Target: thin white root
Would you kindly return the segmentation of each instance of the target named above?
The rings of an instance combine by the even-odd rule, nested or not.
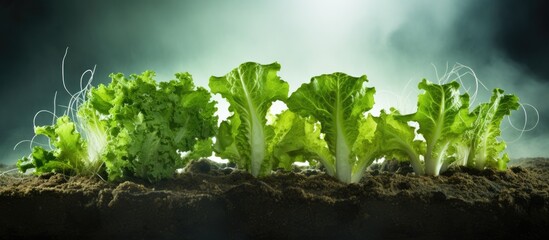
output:
[[[522,126],[522,128],[516,126],[513,122],[509,117],[507,118],[510,126],[513,129],[520,132],[519,136],[512,140],[506,142],[508,143],[512,143],[517,141],[521,139],[525,132],[528,132],[534,130],[538,125],[540,121],[540,115],[538,109],[534,106],[530,104],[526,103],[519,103],[521,109],[523,113],[524,119]],[[530,108],[534,111],[536,118],[533,125],[530,127],[528,127],[528,111],[526,110],[526,106]]]
[[[67,47],[63,56],[61,67],[62,82],[64,90],[70,97],[69,101],[67,105],[57,105],[57,91],[54,95],[53,105],[53,111],[45,110],[41,110],[36,113],[33,118],[33,128],[38,127],[38,117],[45,113],[51,115],[51,125],[55,125],[55,121],[59,118],[60,115],[67,115],[74,122],[77,129],[76,130],[81,133],[83,137],[89,139],[94,137],[94,132],[98,129],[89,129],[84,119],[81,119],[78,115],[78,110],[83,103],[87,100],[87,93],[91,90],[93,78],[96,70],[96,65],[91,69],[86,70],[80,75],[79,84],[80,89],[74,93],[70,91],[65,78],[65,61],[68,54],[68,47]],[[49,147],[49,149],[54,149],[49,139],[47,144],[36,142],[35,140],[37,136],[35,133],[34,136],[29,140],[23,140],[19,142],[13,147],[14,151],[21,143],[28,143],[30,151],[32,151],[33,146]],[[58,106],[65,109],[62,114],[58,115],[57,110]],[[90,77],[85,81],[86,76]],[[99,170],[93,170],[96,172]]]

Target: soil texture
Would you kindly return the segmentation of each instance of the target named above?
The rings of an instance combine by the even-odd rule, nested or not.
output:
[[[254,178],[248,173],[215,164],[207,160],[198,161],[173,179],[153,184],[138,180],[115,183],[106,182],[97,177],[70,177],[59,174],[49,174],[38,177],[9,174],[0,175],[0,239],[110,239],[117,237],[126,239],[360,239],[549,239],[549,159],[520,159],[504,173],[491,170],[476,171],[464,168],[452,168],[439,177],[415,176],[407,165],[389,164],[373,166],[359,184],[344,184],[320,171],[306,170],[289,172],[279,171],[268,177]]]

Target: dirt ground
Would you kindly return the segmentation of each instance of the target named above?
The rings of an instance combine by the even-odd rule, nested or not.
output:
[[[373,167],[359,184],[344,184],[321,172],[312,170],[276,173],[271,176],[257,179],[247,173],[229,168],[222,168],[207,161],[198,162],[172,180],[152,184],[137,180],[118,183],[107,183],[96,177],[69,177],[57,174],[50,174],[39,177],[4,174],[0,179],[0,239],[101,239],[118,237],[125,239],[377,239],[549,239],[549,159],[521,159],[505,173],[491,170],[475,171],[463,168],[451,169],[438,177],[417,176],[409,171],[409,167],[392,164]]]

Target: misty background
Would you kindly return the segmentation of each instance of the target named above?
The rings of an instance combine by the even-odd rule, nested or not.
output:
[[[198,85],[206,87],[210,75],[222,76],[245,61],[254,61],[266,64],[276,61],[283,65],[279,75],[290,84],[291,92],[314,76],[339,71],[356,76],[367,74],[370,84],[378,89],[375,97],[377,110],[394,106],[404,112],[414,112],[417,101],[417,85],[423,77],[435,82],[447,69],[457,63],[471,67],[489,90],[480,89],[477,102],[488,101],[492,89],[497,87],[519,96],[522,102],[534,105],[539,112],[540,122],[534,130],[522,133],[512,128],[506,120],[503,126],[503,139],[509,143],[507,151],[512,158],[544,156],[549,158],[548,97],[549,85],[549,3],[543,0],[517,1],[508,0],[412,1],[335,1],[319,0],[297,1],[84,1],[44,1],[0,0],[0,134],[0,163],[12,163],[31,152],[26,143],[13,150],[15,143],[33,137],[33,115],[40,110],[53,110],[54,93],[58,92],[57,105],[67,104],[69,97],[62,85],[61,65],[65,49],[69,47],[65,63],[65,79],[70,91],[78,92],[80,75],[86,70],[96,66],[93,85],[111,82],[107,75],[113,72],[140,73],[148,69],[156,71],[158,81],[173,80],[173,73],[189,71]],[[516,110],[510,118],[515,127],[524,128],[524,113]],[[528,120],[525,128],[532,127],[536,119],[535,111],[527,106]],[[37,119],[39,124],[50,124],[51,116],[44,114]],[[221,118],[228,116],[226,104],[219,104]],[[467,76],[464,80],[468,88],[475,85]],[[64,109],[57,107],[58,114]]]

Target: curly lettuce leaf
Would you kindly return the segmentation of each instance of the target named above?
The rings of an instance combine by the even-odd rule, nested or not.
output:
[[[158,83],[154,79],[154,72],[147,71],[140,75],[131,75],[128,79],[122,74],[111,74],[112,81],[108,86],[102,85],[92,89],[89,94],[89,108],[95,112],[107,127],[107,137],[108,145],[104,154],[105,163],[110,180],[116,180],[129,176],[139,177],[154,181],[172,177],[176,169],[184,167],[185,161],[178,152],[193,151],[197,143],[210,138],[215,135],[217,122],[215,102],[211,100],[211,95],[207,90],[194,86],[191,75],[187,73],[176,73],[176,80]]]
[[[212,147],[213,143],[212,138],[206,138],[208,139],[198,140],[194,146],[192,151],[191,151],[184,157],[184,161],[187,162],[193,160],[198,160],[202,158],[210,157],[211,156],[213,151]]]
[[[208,82],[212,93],[218,93],[230,103],[229,111],[233,112],[233,116],[222,124],[217,140],[221,142],[215,149],[218,155],[236,163],[238,167],[250,171],[253,176],[265,175],[271,171],[270,157],[268,151],[268,145],[274,134],[272,127],[266,124],[266,115],[273,102],[279,100],[286,100],[290,86],[276,75],[281,66],[277,63],[263,65],[256,63],[248,62],[241,65],[224,76],[220,77],[212,76]]]
[[[21,159],[16,163],[21,172],[26,172],[28,169],[35,168],[35,174],[39,175],[43,173],[52,172],[62,173],[71,175],[83,173],[86,168],[87,150],[87,145],[78,132],[74,124],[67,115],[58,117],[55,124],[50,126],[41,126],[35,128],[35,135],[43,135],[49,138],[53,150],[47,150],[39,146],[34,147],[30,156]]]

